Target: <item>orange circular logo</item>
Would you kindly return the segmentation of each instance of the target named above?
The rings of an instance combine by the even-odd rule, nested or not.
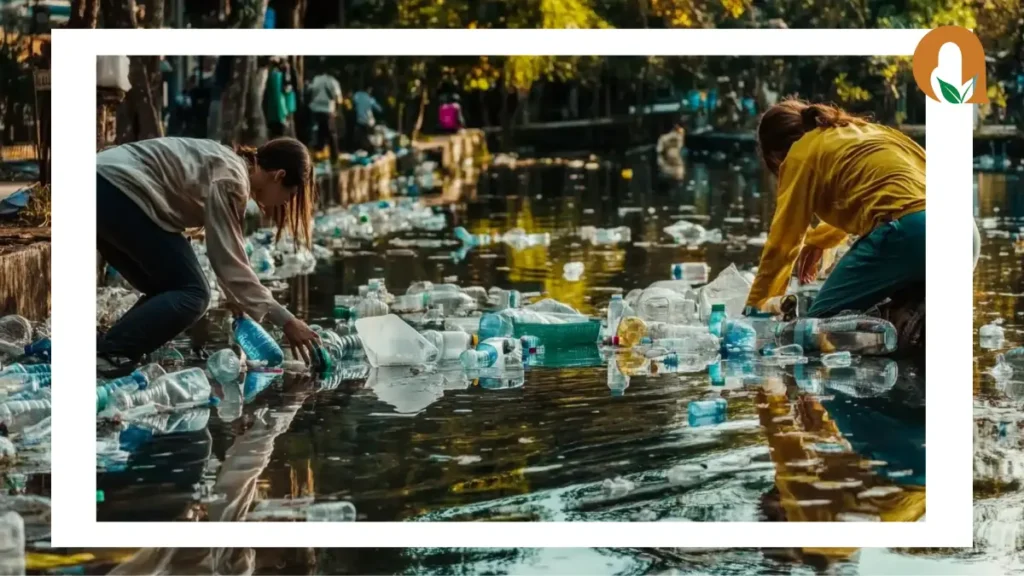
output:
[[[940,102],[958,104],[964,103],[983,104],[988,102],[986,83],[986,65],[983,45],[971,30],[955,26],[946,26],[934,29],[927,33],[916,47],[913,58],[913,75],[918,86],[928,97]]]

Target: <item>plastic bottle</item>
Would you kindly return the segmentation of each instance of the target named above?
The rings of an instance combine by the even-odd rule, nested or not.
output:
[[[725,334],[726,309],[724,304],[717,303],[712,305],[711,312],[708,322],[709,332],[714,335],[720,338],[723,338]]]
[[[762,350],[763,355],[772,358],[777,362],[779,366],[788,366],[807,363],[807,359],[804,355],[804,350],[799,344],[790,344],[783,346],[771,346]]]
[[[489,297],[494,300],[496,310],[513,309],[520,308],[522,303],[522,298],[521,293],[517,290],[506,290],[494,287],[490,292]]]
[[[687,338],[693,336],[706,335],[710,334],[708,327],[701,325],[684,325],[661,322],[646,322],[649,337],[654,340],[665,338]]]
[[[38,412],[44,414],[49,414],[51,410],[51,401],[48,399],[41,399],[37,400],[11,400],[0,404],[0,423],[6,423],[9,427],[15,417],[31,412]]]
[[[635,307],[638,316],[648,321],[668,322],[678,324],[688,324],[698,321],[697,302],[688,299],[678,292],[662,288],[648,288],[641,296]]]
[[[273,256],[268,247],[261,246],[254,249],[250,257],[250,265],[256,273],[257,277],[264,278],[272,276],[275,271],[275,264]]]
[[[491,244],[492,236],[485,234],[475,235],[470,233],[463,227],[457,227],[454,231],[455,236],[466,246],[482,246]]]
[[[283,370],[276,368],[268,368],[270,369],[249,370],[246,374],[242,387],[242,394],[245,402],[250,402],[263,391],[279,380],[283,377]]]
[[[306,522],[348,522],[355,521],[357,517],[357,512],[355,507],[352,503],[345,501],[340,501],[336,502],[324,502],[316,503],[308,507],[305,512]]]
[[[757,333],[753,326],[744,320],[738,319],[727,319],[725,322],[725,332],[722,341],[722,349],[724,353],[731,354],[740,354],[754,352],[757,350]]]
[[[247,359],[260,362],[265,362],[267,366],[272,367],[280,365],[284,359],[282,350],[269,334],[258,323],[247,317],[242,317],[235,320],[233,324],[234,332],[234,339],[245,354]]]
[[[351,307],[341,306],[336,306],[334,310],[334,315],[336,319],[348,321],[355,321],[356,319],[363,318],[387,315],[389,312],[389,306],[374,295],[370,294]]]
[[[510,338],[493,338],[481,342],[476,349],[470,349],[465,351],[460,355],[459,360],[467,370],[494,367],[504,367],[511,359],[514,363],[514,358],[506,358],[506,356],[513,356],[518,348],[516,341]]]
[[[405,294],[417,294],[425,292],[431,292],[434,288],[434,284],[430,281],[418,281],[411,284],[407,290]]]
[[[839,351],[845,351],[865,355],[882,355],[894,352],[897,347],[897,333],[895,327],[887,321],[869,316],[842,316],[827,319],[801,318],[776,328],[776,341],[777,345],[800,344],[805,351],[829,353]]]
[[[13,372],[0,377],[0,392],[5,396],[10,396],[26,392],[35,392],[42,388],[50,386],[51,380],[51,374],[48,371],[44,372],[33,372],[25,373]]]
[[[653,347],[666,349],[680,355],[692,355],[702,360],[705,366],[709,363],[716,361],[719,357],[720,347],[720,340],[709,333],[705,333],[681,338],[665,338],[653,340],[651,344]]]
[[[609,244],[628,243],[631,239],[631,232],[630,228],[623,226],[615,228],[601,229],[589,226],[580,227],[580,237],[584,240],[596,245]]]
[[[514,327],[512,321],[508,316],[498,313],[485,313],[480,318],[478,331],[479,339],[482,341],[492,338],[501,337],[511,337],[514,331]]]
[[[508,231],[500,237],[501,241],[510,246],[516,249],[522,249],[533,246],[548,246],[550,243],[550,233],[534,233],[528,234],[521,228],[517,228]]]
[[[607,319],[606,334],[610,335],[615,335],[618,329],[619,323],[622,318],[625,305],[621,294],[614,294],[609,303],[607,313]]]
[[[841,352],[830,353],[822,355],[820,360],[821,360],[822,365],[828,368],[841,368],[850,366],[852,362],[852,358],[849,351],[839,351]]]
[[[472,348],[477,342],[476,337],[467,333],[459,331],[441,331],[429,330],[422,333],[423,337],[432,343],[438,350],[437,362],[458,360],[462,353]]]
[[[695,427],[718,424],[724,422],[726,417],[728,405],[724,398],[719,397],[709,400],[693,400],[689,402],[687,407],[689,426]]]
[[[23,347],[31,341],[33,331],[31,323],[25,318],[16,314],[0,317],[0,340],[19,347]]]
[[[207,363],[207,369],[215,380],[223,384],[235,381],[241,373],[241,365],[240,360],[233,350],[226,348],[216,352],[209,357]]]
[[[211,388],[204,371],[200,368],[191,368],[182,371],[163,375],[152,382],[144,389],[126,394],[116,390],[112,392],[111,399],[119,411],[125,411],[134,407],[152,404],[169,409],[185,408],[206,403],[210,397]]]
[[[433,306],[440,306],[445,315],[456,315],[468,312],[476,309],[476,301],[471,297],[461,292],[443,291],[429,291],[416,294],[407,294],[397,298],[392,308],[396,312],[408,313],[413,312],[422,312]]]
[[[24,521],[20,514],[12,509],[0,515],[0,574],[21,575],[26,574],[25,543],[25,530]]]
[[[109,404],[111,396],[116,392],[123,394],[129,394],[138,390],[145,389],[149,383],[166,374],[166,372],[160,364],[152,363],[134,371],[128,375],[102,383],[97,384],[97,412],[104,411]]]
[[[0,370],[0,381],[6,376],[21,374],[26,374],[49,375],[51,372],[51,364],[25,364],[17,363],[8,366]]]
[[[691,284],[703,284],[707,283],[709,279],[710,268],[705,262],[688,262],[673,264],[670,269],[670,277],[674,280],[679,280],[687,282]]]

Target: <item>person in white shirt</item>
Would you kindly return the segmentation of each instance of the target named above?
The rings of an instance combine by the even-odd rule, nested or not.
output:
[[[306,145],[292,138],[276,138],[259,147],[233,150],[213,140],[164,137],[129,143],[104,150],[97,155],[97,246],[101,256],[144,296],[97,341],[97,371],[105,378],[130,372],[145,354],[152,352],[188,328],[206,313],[211,298],[209,282],[184,231],[204,228],[208,259],[231,309],[237,314],[244,312],[257,321],[265,318],[282,329],[293,349],[309,364],[320,337],[278,302],[252,271],[246,251],[243,224],[247,203],[251,197],[266,216],[275,221],[279,236],[286,231],[300,244],[311,244],[312,212],[317,201],[311,161]]]
[[[337,129],[337,106],[343,99],[342,91],[337,79],[325,72],[314,77],[308,89],[307,98],[309,102],[309,108],[317,129],[316,149],[322,149],[329,145],[332,160],[336,159],[339,153]]]

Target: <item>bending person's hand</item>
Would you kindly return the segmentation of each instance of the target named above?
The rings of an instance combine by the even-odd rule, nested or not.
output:
[[[813,282],[818,275],[823,253],[823,249],[809,245],[804,245],[801,250],[797,258],[796,265],[797,277],[801,283],[806,284]]]
[[[308,327],[309,326],[297,318],[292,318],[285,323],[283,327],[284,334],[289,343],[296,352],[300,355],[307,366],[311,365],[311,359],[315,357],[316,349],[320,342],[320,338],[318,334]]]

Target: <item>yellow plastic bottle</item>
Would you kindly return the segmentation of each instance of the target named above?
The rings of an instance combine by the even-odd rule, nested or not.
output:
[[[648,330],[646,323],[641,319],[637,317],[627,317],[622,319],[619,323],[616,335],[615,344],[620,347],[633,347],[640,343],[641,339],[647,336]]]

